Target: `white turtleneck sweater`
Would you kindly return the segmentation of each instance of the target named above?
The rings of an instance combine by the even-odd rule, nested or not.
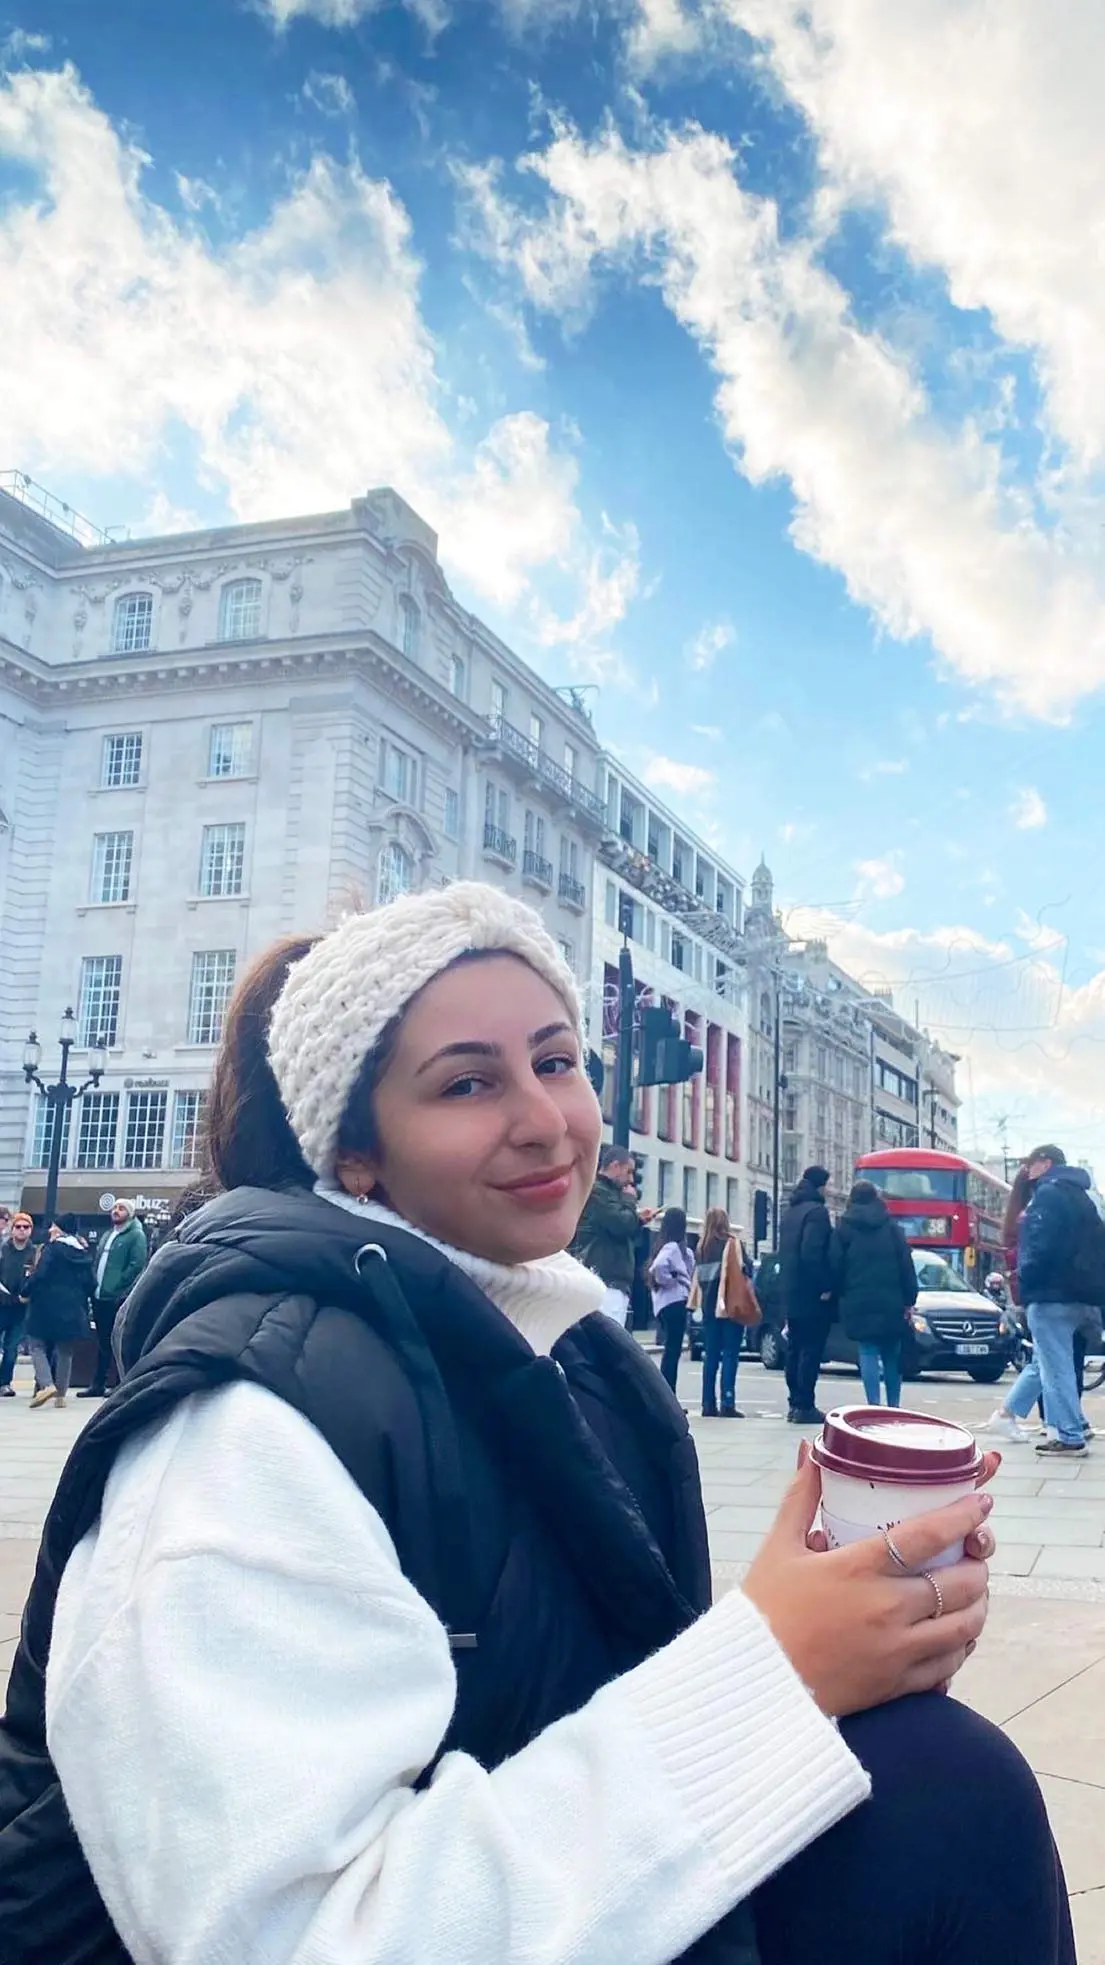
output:
[[[445,1756],[425,1793],[410,1784],[436,1754],[450,1721],[456,1682],[446,1631],[402,1574],[386,1527],[311,1424],[276,1397],[250,1384],[194,1395],[121,1452],[109,1478],[99,1522],[73,1553],[60,1585],[47,1678],[47,1738],[76,1830],[111,1917],[136,1965],[668,1965],[757,1885],[866,1796],[866,1777],[749,1602],[736,1590],[673,1642],[490,1773],[459,1752]],[[541,1352],[594,1304],[594,1279],[566,1256],[508,1271],[447,1250]],[[330,1192],[326,1197],[375,1220],[384,1213]]]

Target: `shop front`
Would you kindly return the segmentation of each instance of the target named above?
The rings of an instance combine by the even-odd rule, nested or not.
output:
[[[110,1211],[117,1199],[130,1200],[152,1246],[167,1226],[179,1198],[196,1181],[196,1173],[155,1171],[147,1174],[110,1170],[97,1173],[63,1172],[58,1188],[57,1213],[76,1216],[78,1233],[87,1240],[91,1249],[110,1226]],[[37,1172],[26,1177],[19,1205],[35,1219],[36,1239],[41,1236],[45,1209],[46,1174]]]

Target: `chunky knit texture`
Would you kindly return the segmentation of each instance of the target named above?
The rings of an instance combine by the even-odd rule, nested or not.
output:
[[[309,1166],[324,1179],[332,1175],[341,1120],[363,1062],[384,1031],[426,985],[461,956],[477,950],[513,953],[528,963],[560,995],[577,1027],[582,1021],[575,979],[537,914],[526,905],[483,883],[461,882],[441,890],[399,898],[388,906],[348,917],[292,968],[272,1014],[268,1054],[292,1131]]]

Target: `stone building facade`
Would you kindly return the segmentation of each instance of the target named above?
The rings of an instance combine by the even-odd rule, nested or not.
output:
[[[390,489],[375,490],[338,513],[115,544],[40,499],[25,481],[0,494],[0,1199],[41,1207],[50,1125],[20,1066],[29,1030],[42,1040],[44,1076],[54,1072],[58,1019],[71,1004],[79,1021],[72,1075],[82,1075],[90,1042],[108,1042],[108,1068],[98,1092],[77,1103],[64,1147],[61,1204],[93,1218],[108,1193],[139,1195],[155,1216],[191,1181],[204,1098],[228,993],[246,963],[278,935],[322,929],[349,905],[460,877],[487,877],[536,902],[584,986],[590,978],[593,864],[605,827],[605,793],[597,737],[577,698],[549,687],[453,596],[438,565],[435,533]]]

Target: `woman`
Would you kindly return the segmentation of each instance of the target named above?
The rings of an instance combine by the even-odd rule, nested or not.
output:
[[[677,1390],[677,1374],[686,1329],[688,1301],[694,1273],[694,1258],[686,1240],[687,1221],[684,1209],[672,1207],[665,1212],[660,1226],[658,1251],[649,1268],[649,1277],[654,1313],[663,1338],[661,1373],[673,1392]]]
[[[60,1409],[66,1406],[75,1344],[90,1334],[89,1307],[93,1285],[92,1261],[87,1249],[77,1235],[75,1217],[63,1214],[49,1229],[48,1241],[26,1286],[30,1306],[27,1331],[36,1387],[29,1404],[33,1410],[51,1404]]]
[[[887,1407],[900,1407],[902,1382],[901,1361],[907,1319],[917,1299],[918,1282],[909,1247],[900,1225],[894,1221],[873,1182],[861,1180],[854,1183],[845,1212],[835,1228],[830,1246],[830,1269],[839,1317],[847,1336],[857,1344],[860,1372],[868,1405],[880,1404],[880,1376],[885,1383]]]
[[[992,1727],[938,1693],[972,1649],[985,1619],[988,1496],[976,1494],[895,1530],[898,1557],[919,1568],[966,1534],[965,1560],[940,1572],[939,1599],[879,1538],[828,1554],[809,1545],[817,1471],[807,1461],[743,1586],[710,1609],[704,1520],[692,1442],[680,1411],[639,1345],[596,1313],[603,1285],[564,1254],[594,1176],[601,1120],[585,1071],[577,988],[538,918],[508,896],[469,883],[396,901],[319,939],[287,941],[260,958],[230,1008],[210,1102],[210,1152],[221,1191],[160,1250],[132,1293],[117,1338],[126,1375],[75,1446],[49,1517],[0,1729],[0,1866],[5,1965],[799,1965],[809,1950],[806,1862],[813,1861],[823,1965],[1070,1965],[1061,1880],[1038,1789],[1017,1753]],[[954,1782],[955,1809],[933,1809],[934,1754]],[[785,1889],[756,1887],[793,1858]]]
[[[736,1376],[746,1323],[759,1321],[759,1317],[743,1306],[755,1302],[749,1279],[750,1265],[742,1245],[733,1232],[724,1208],[708,1209],[697,1254],[692,1308],[701,1306],[703,1321],[703,1373],[702,1416],[744,1417],[735,1405]],[[718,1402],[719,1366],[721,1385],[720,1408]]]

